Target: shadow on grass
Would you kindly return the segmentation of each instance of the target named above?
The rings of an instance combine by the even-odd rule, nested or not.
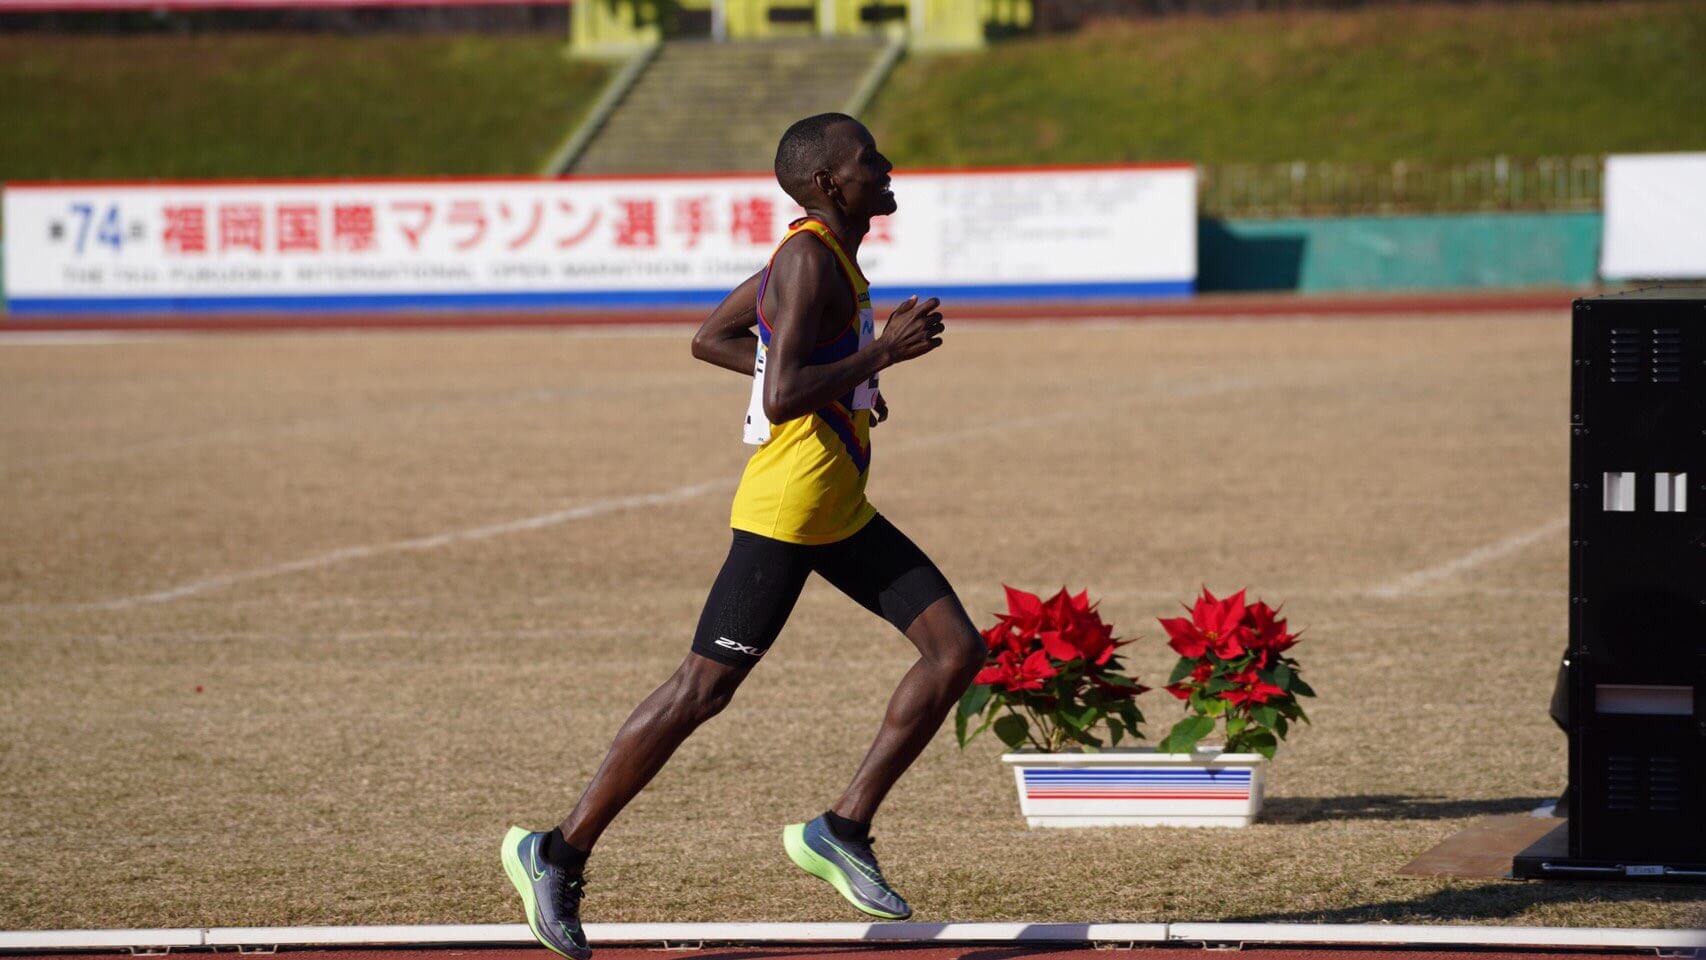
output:
[[[1527,813],[1540,806],[1554,802],[1556,797],[1520,797],[1474,800],[1402,795],[1363,795],[1332,797],[1277,797],[1264,799],[1260,819],[1264,823],[1306,823],[1349,820],[1443,820],[1502,814]]]
[[[1346,923],[1479,921],[1511,918],[1539,906],[1592,901],[1597,903],[1658,902],[1699,905],[1701,921],[1706,921],[1706,886],[1633,881],[1617,884],[1560,880],[1556,881],[1492,881],[1475,887],[1446,889],[1408,900],[1399,900],[1322,910],[1281,911],[1225,917],[1221,921],[1234,923],[1275,922]]]

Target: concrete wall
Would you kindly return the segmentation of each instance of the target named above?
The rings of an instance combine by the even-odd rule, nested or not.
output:
[[[1199,220],[1199,291],[1282,290],[1305,292],[1589,286],[1595,279],[1603,215],[1592,213],[1517,213],[1309,218],[1270,220]]]

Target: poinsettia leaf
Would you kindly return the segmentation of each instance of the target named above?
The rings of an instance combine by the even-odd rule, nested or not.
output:
[[[1242,717],[1232,717],[1227,719],[1227,734],[1229,738],[1238,736],[1249,725],[1249,719]]]
[[[1134,736],[1138,736],[1138,728],[1143,721],[1143,715],[1132,701],[1126,700],[1119,703],[1115,708],[1120,716]]]
[[[1073,729],[1079,731],[1087,730],[1091,726],[1103,715],[1103,710],[1091,704],[1079,710],[1068,710],[1062,712],[1062,716]]]
[[[1312,688],[1300,677],[1294,677],[1290,687],[1290,692],[1297,696],[1315,697],[1316,695]]]
[[[1121,720],[1110,717],[1108,723],[1111,745],[1117,747],[1121,741],[1125,733],[1125,729]]]
[[[1289,690],[1294,677],[1291,670],[1285,663],[1281,662],[1274,666],[1271,672],[1273,685]]]
[[[1214,720],[1204,717],[1187,717],[1176,724],[1157,748],[1163,753],[1192,753],[1197,743],[1214,729]]]
[[[1216,694],[1228,690],[1233,689],[1234,684],[1222,677],[1212,677],[1204,686],[1204,692],[1211,694]]]
[[[1181,657],[1171,673],[1167,682],[1168,685],[1177,683],[1190,675],[1197,662],[1193,659]]]
[[[993,690],[988,684],[974,684],[966,690],[959,701],[957,713],[961,722],[981,712],[990,700]]]
[[[1226,713],[1228,705],[1227,701],[1216,698],[1206,702],[1204,706],[1204,712],[1210,717],[1218,717]]]
[[[1103,745],[1103,741],[1086,730],[1071,731],[1072,739],[1081,744],[1098,748]]]
[[[1277,719],[1273,727],[1279,737],[1283,739],[1287,735],[1288,729],[1288,722],[1286,718],[1282,716]]]
[[[993,731],[1000,740],[1011,749],[1017,749],[1025,743],[1029,733],[1029,725],[1025,718],[1017,714],[1009,713],[998,718],[993,725]]]
[[[1251,709],[1251,718],[1257,723],[1264,727],[1274,727],[1280,718],[1279,712],[1276,708],[1266,705],[1257,705]]]
[[[1254,733],[1245,738],[1244,747],[1263,756],[1268,759],[1272,759],[1276,751],[1277,741],[1272,733],[1264,732]]]
[[[962,712],[956,712],[955,721],[955,733],[959,746],[963,749],[968,744],[967,727],[967,718]]]
[[[1122,675],[1114,674],[1110,674],[1102,677],[1103,681],[1112,685],[1130,689],[1134,689],[1142,686],[1136,680]]]

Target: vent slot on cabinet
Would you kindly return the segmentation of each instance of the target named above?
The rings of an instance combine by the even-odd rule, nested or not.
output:
[[[1680,758],[1672,756],[1654,756],[1649,759],[1649,808],[1655,812],[1668,813],[1680,813],[1682,809],[1682,772]]]
[[[1681,383],[1684,357],[1681,328],[1612,328],[1609,335],[1609,381],[1613,383]]]
[[[1640,792],[1636,758],[1631,756],[1611,755],[1607,760],[1605,783],[1607,794],[1607,805],[1610,810],[1622,812],[1632,812],[1637,809],[1638,797]]]
[[[1607,757],[1604,781],[1608,810],[1624,813],[1680,814],[1683,809],[1682,758],[1671,755],[1654,755],[1643,757],[1614,754]]]

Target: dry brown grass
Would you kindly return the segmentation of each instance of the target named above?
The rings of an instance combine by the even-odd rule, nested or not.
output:
[[[211,337],[101,345],[0,347],[0,658],[0,928],[516,920],[494,851],[506,825],[552,823],[571,803],[627,709],[677,663],[726,544],[727,495],[745,452],[737,437],[744,382],[689,361],[683,331]],[[1026,831],[992,741],[960,753],[944,733],[899,786],[877,824],[885,861],[924,919],[1453,921],[1671,927],[1698,922],[1706,893],[1665,886],[1467,882],[1396,877],[1397,867],[1479,815],[1524,811],[1554,795],[1564,779],[1563,741],[1544,714],[1552,669],[1565,637],[1564,533],[1391,598],[1375,588],[1562,517],[1566,463],[1567,318],[1562,314],[1413,321],[963,328],[939,354],[884,377],[896,418],[878,431],[872,499],[938,559],[980,621],[999,601],[999,584],[1088,586],[1126,635],[1141,633],[1134,665],[1153,680],[1170,662],[1152,621],[1203,581],[1283,600],[1309,634],[1297,652],[1321,700],[1276,763],[1265,822],[1247,831],[1134,830]],[[843,904],[781,856],[778,827],[825,808],[855,764],[909,655],[903,640],[821,584],[812,585],[775,650],[726,713],[691,742],[599,847],[588,914],[592,920],[851,919]],[[707,494],[472,541],[351,558],[145,604],[127,598],[359,546],[478,527],[614,497],[728,480]],[[1170,700],[1150,696],[1152,734],[1174,719]]]

